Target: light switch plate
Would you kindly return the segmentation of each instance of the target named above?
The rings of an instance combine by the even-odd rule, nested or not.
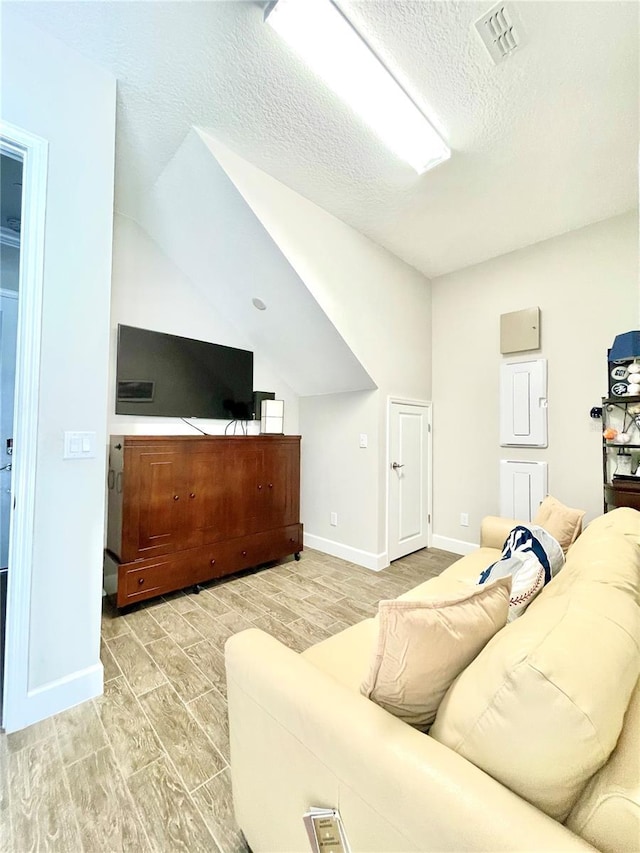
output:
[[[96,443],[97,439],[96,432],[64,431],[64,444],[63,459],[83,459],[96,457]]]

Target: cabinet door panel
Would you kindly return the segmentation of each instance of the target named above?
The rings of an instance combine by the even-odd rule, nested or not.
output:
[[[230,457],[224,444],[209,443],[193,448],[191,456],[187,501],[193,545],[212,543],[228,537],[229,533],[229,516],[228,479],[233,476]]]
[[[248,439],[246,445],[235,444],[230,448],[226,464],[225,482],[226,486],[225,493],[229,537],[234,537],[247,535],[262,529],[261,516],[264,510],[264,485],[261,477],[262,467],[262,450]]]
[[[184,524],[185,513],[183,508],[185,504],[184,455],[180,450],[142,451],[132,452],[125,475],[126,503],[129,517],[124,525],[127,535],[121,557],[126,562],[139,558],[167,552],[184,546],[185,537]]]
[[[263,479],[265,486],[265,497],[262,529],[269,529],[297,523],[299,519],[299,445],[287,442],[280,444],[273,444],[265,448],[263,460]]]

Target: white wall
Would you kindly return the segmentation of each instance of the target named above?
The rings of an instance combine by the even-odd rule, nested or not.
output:
[[[302,504],[306,538],[313,544],[369,566],[384,566],[386,546],[386,411],[388,395],[428,400],[431,393],[431,286],[423,275],[349,226],[232,153],[205,132],[200,131],[213,153],[311,293],[377,385],[378,391],[322,396],[300,396],[300,421],[302,437]],[[365,451],[358,446],[359,433],[367,433],[370,444]],[[332,511],[338,512],[338,527],[329,526],[329,518]]]
[[[378,526],[379,514],[379,475],[377,462],[379,391],[305,397],[300,399],[302,430],[302,473],[301,516],[305,526],[305,541],[308,545],[372,568],[377,567],[376,559],[381,551]],[[366,431],[369,437],[369,448],[359,449],[359,434]],[[330,526],[330,515],[334,511],[338,516],[338,527]]]
[[[434,533],[446,540],[478,541],[480,521],[485,514],[498,514],[498,459],[547,460],[550,493],[568,505],[585,508],[588,520],[602,512],[601,422],[590,419],[589,412],[607,392],[607,352],[616,334],[638,328],[639,314],[637,216],[631,212],[433,280],[434,507]],[[500,449],[498,434],[498,391],[500,362],[530,357],[548,359],[549,443],[548,449]],[[541,350],[501,357],[499,341],[500,314],[534,306],[541,308]],[[464,529],[458,522],[461,511],[469,514],[470,527]],[[435,541],[443,547],[455,547],[455,542]]]
[[[115,113],[115,79],[51,37],[23,22],[14,4],[2,5],[2,119],[50,141],[47,196],[42,337],[33,554],[32,566],[9,567],[13,570],[31,572],[28,693],[22,700],[23,725],[101,691],[102,669],[99,660],[106,432]],[[96,459],[63,461],[63,432],[70,429],[96,432],[98,452]]]
[[[254,351],[254,389],[272,391],[285,402],[285,432],[292,435],[298,432],[298,397],[281,378],[260,349],[255,348],[251,339],[216,310],[215,299],[209,298],[169,260],[141,226],[127,218],[116,215],[114,225],[113,265],[111,304],[111,335],[109,401],[109,433],[114,434],[196,434],[195,430],[176,418],[147,418],[115,414],[115,381],[117,325],[121,323]],[[228,421],[198,420],[193,422],[209,434],[223,434]],[[252,432],[258,431],[258,422],[249,425]],[[224,299],[223,292],[217,298]]]

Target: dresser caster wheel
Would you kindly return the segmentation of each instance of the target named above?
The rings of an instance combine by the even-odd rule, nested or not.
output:
[[[299,551],[294,554],[294,558],[296,561],[300,561],[301,556]]]
[[[192,588],[192,593],[194,594],[198,594],[205,588],[196,583]]]

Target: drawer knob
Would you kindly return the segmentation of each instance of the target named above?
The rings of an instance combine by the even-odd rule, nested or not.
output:
[[[262,488],[262,484],[260,484],[257,486],[258,490],[261,490]]]
[[[242,551],[242,557],[247,556],[247,551],[245,550]]]
[[[291,537],[290,540],[291,543],[294,543],[296,541],[295,538]]]
[[[190,493],[189,497],[190,499],[194,499],[196,497],[195,493]]]
[[[174,501],[178,501],[179,499],[179,495],[174,495],[173,498]]]
[[[138,578],[138,584],[141,585],[144,583],[144,578]]]
[[[269,489],[272,489],[273,488],[273,484],[271,483],[268,484]]]
[[[216,561],[215,559],[211,559],[210,561],[210,565],[213,566],[215,565]]]

